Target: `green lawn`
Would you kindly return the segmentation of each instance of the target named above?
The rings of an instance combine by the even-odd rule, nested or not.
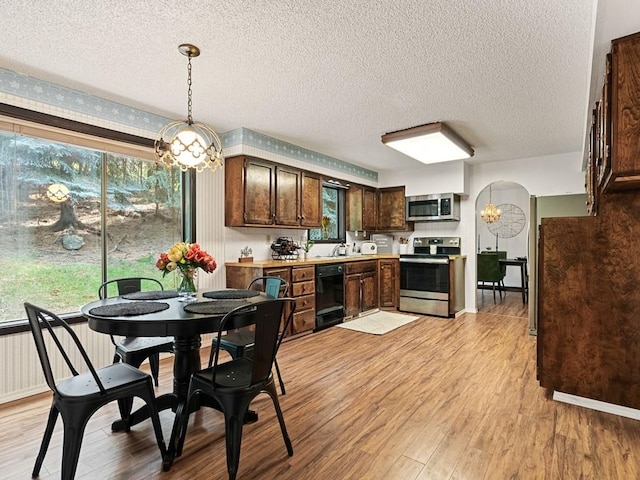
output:
[[[25,318],[23,303],[29,302],[61,314],[79,311],[80,306],[98,298],[98,289],[101,283],[100,265],[72,261],[72,257],[61,255],[61,261],[53,263],[30,258],[17,259],[13,257],[8,261],[4,259],[0,261],[0,321]],[[133,276],[141,276],[155,278],[161,281],[166,289],[175,289],[174,275],[167,275],[164,279],[161,273],[155,266],[155,258],[148,256],[132,261],[122,261],[109,265],[109,279]],[[115,295],[116,291],[109,291],[108,295]]]

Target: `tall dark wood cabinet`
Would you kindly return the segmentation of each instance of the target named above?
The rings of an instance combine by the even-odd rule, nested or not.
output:
[[[590,135],[590,148],[586,182],[588,210],[595,216],[586,217],[542,218],[538,255],[538,378],[541,386],[560,392],[633,408],[640,409],[640,243],[640,102],[640,33],[613,40],[601,97],[593,110]]]

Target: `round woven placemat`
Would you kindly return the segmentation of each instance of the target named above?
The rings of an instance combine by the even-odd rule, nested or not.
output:
[[[127,303],[122,303],[100,306],[92,308],[89,313],[93,315],[105,317],[124,316],[132,316],[159,312],[169,308],[169,304],[162,302],[125,302]]]
[[[221,301],[212,301],[192,303],[184,306],[184,310],[188,312],[202,314],[225,314],[235,308],[249,303],[227,300],[223,300]]]
[[[123,295],[122,298],[133,300],[157,300],[173,298],[178,297],[178,292],[175,290],[163,290],[161,291],[153,291],[135,292]]]
[[[203,297],[214,299],[241,299],[254,297],[259,295],[261,292],[253,290],[233,289],[229,289],[227,290],[223,290],[207,292],[203,293]]]

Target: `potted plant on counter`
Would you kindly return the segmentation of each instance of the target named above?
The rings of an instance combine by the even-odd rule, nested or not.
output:
[[[301,253],[300,258],[304,260],[305,259],[306,259],[312,246],[314,245],[314,241],[310,239],[305,239],[301,246],[302,253],[301,251]]]
[[[245,246],[240,252],[241,254],[240,258],[237,260],[241,263],[249,262],[253,262],[252,251],[252,250],[249,246]]]

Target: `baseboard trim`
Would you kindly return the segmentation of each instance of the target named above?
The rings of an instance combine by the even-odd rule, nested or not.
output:
[[[553,400],[586,408],[638,420],[640,420],[640,410],[587,398],[561,392],[555,391],[553,393]]]

